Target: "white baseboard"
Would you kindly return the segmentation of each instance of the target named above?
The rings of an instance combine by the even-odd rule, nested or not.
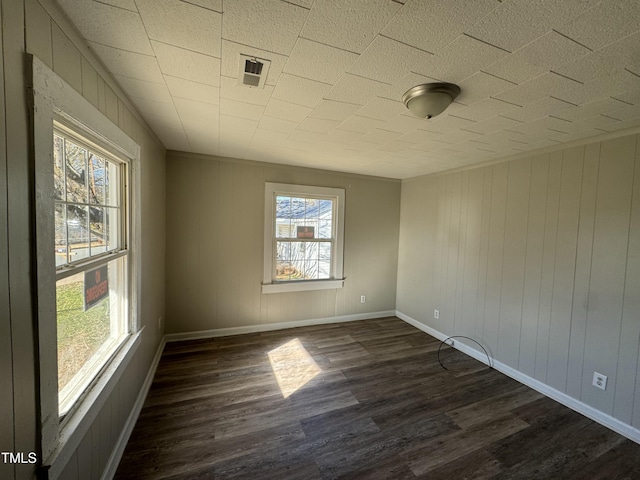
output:
[[[640,430],[586,404],[579,400],[564,393],[499,361],[492,359],[491,363],[495,369],[506,375],[556,401],[639,444],[640,444]],[[395,311],[395,315],[404,321],[430,335],[442,341],[450,336],[438,331],[399,311]],[[455,342],[454,348],[486,364],[487,359],[485,354],[460,342]]]
[[[387,311],[373,312],[330,317],[320,318],[297,321],[264,324],[226,328],[169,334],[165,335],[166,342],[169,342],[210,338],[278,330],[292,328],[325,324],[337,323],[395,316],[396,312],[392,310]]]
[[[136,423],[145,400],[153,380],[166,343],[165,338],[163,338],[160,343],[148,372],[143,383],[135,403],[127,419],[114,448],[108,460],[100,480],[111,480],[113,479],[131,434]]]

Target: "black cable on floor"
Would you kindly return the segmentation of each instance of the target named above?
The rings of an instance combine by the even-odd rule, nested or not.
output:
[[[438,350],[437,355],[438,362],[443,369],[448,370],[440,360],[440,353],[442,346],[446,344],[447,341],[456,338],[463,338],[471,341],[477,344],[484,352],[487,357],[487,364],[489,368],[493,368],[492,362],[490,357],[486,349],[477,341],[472,338],[466,336],[460,335],[454,335],[447,338],[443,340],[439,346]]]

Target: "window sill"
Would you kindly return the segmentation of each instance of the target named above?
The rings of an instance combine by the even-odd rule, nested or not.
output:
[[[309,281],[286,282],[266,284],[262,284],[262,294],[284,293],[289,292],[334,289],[344,288],[344,279],[339,279],[337,280],[319,280]]]

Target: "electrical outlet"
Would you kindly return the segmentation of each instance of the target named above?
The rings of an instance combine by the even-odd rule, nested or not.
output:
[[[360,300],[360,301],[362,304],[366,303],[366,295],[361,295]]]
[[[435,309],[434,312],[434,317],[435,319],[439,319],[439,310]]]
[[[604,375],[594,371],[592,385],[602,390],[606,390],[607,380],[608,377]]]

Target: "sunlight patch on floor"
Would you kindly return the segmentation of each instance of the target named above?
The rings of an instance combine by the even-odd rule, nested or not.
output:
[[[268,352],[268,354],[272,369],[284,398],[287,398],[306,384],[319,374],[321,370],[314,360],[302,344],[299,339],[296,338]]]

